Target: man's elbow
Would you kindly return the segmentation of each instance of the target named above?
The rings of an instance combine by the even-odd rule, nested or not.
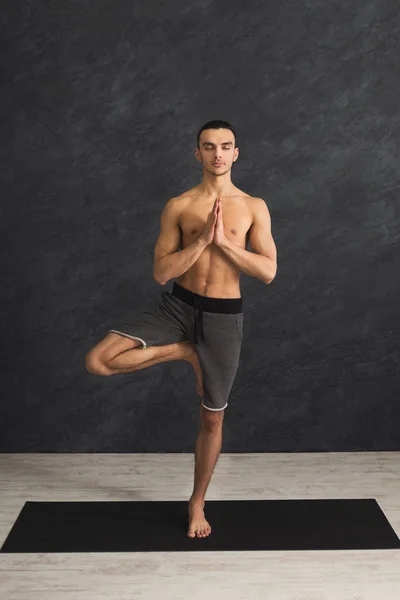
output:
[[[159,285],[164,286],[168,281],[169,280],[164,278],[166,277],[161,277],[160,274],[153,270],[153,277],[154,279]]]
[[[267,277],[265,281],[266,284],[270,284],[275,278],[277,273],[277,268],[275,265],[275,268],[273,272],[269,272]]]
[[[162,286],[166,284],[168,282],[159,278],[161,277],[158,277],[154,274],[153,273],[153,277],[156,282],[160,285]]]
[[[158,264],[154,263],[153,266],[153,279],[160,285],[164,285],[165,283],[164,279],[161,276],[159,266]]]

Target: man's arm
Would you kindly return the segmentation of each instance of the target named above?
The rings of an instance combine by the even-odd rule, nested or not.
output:
[[[264,200],[260,198],[254,198],[253,209],[253,223],[249,232],[249,238],[252,252],[247,251],[225,237],[219,245],[221,249],[236,266],[242,271],[251,276],[255,277],[268,284],[275,278],[277,270],[277,249],[271,233],[271,220],[268,208]]]
[[[178,223],[181,210],[181,204],[178,198],[172,198],[167,202],[161,215],[160,230],[160,234],[156,244],[154,252],[153,275],[154,279],[161,285],[165,285],[170,279],[177,278],[187,271],[198,259],[208,244],[204,242],[202,235],[184,249],[179,251],[181,236],[180,228]]]

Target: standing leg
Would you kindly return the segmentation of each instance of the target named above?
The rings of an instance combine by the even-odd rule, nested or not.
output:
[[[195,462],[194,489],[191,497],[189,500],[189,524],[188,537],[207,537],[211,532],[211,527],[204,515],[205,495],[221,450],[222,444],[222,432],[223,416],[224,410],[218,411],[210,411],[204,408],[201,403],[200,407],[201,413],[201,425],[196,442],[195,453]]]

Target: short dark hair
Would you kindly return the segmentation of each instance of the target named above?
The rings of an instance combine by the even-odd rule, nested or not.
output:
[[[220,128],[228,129],[232,131],[235,137],[235,148],[236,146],[236,133],[233,128],[228,122],[221,120],[213,120],[204,124],[199,131],[197,135],[197,147],[199,150],[199,142],[200,136],[202,132],[203,131],[207,129],[222,129]]]

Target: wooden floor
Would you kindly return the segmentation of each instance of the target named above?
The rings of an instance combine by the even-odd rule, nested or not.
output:
[[[363,551],[223,552],[28,554],[0,554],[0,600],[129,600],[137,599],[174,600],[400,600],[400,550]],[[0,454],[0,545],[4,541],[26,500],[187,500],[192,492],[194,454]],[[376,453],[221,454],[205,499],[287,499],[376,498],[396,533],[400,536],[400,452]]]

